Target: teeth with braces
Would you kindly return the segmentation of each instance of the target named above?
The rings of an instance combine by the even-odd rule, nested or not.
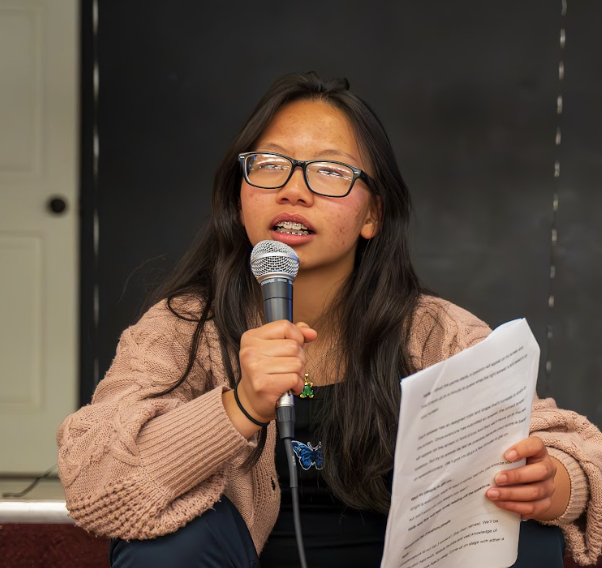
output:
[[[278,222],[277,227],[278,227],[286,229],[305,230],[309,230],[307,229],[309,228],[302,224],[297,222],[288,221]]]
[[[281,221],[276,226],[276,230],[281,233],[289,234],[302,235],[309,235],[309,230],[306,226],[301,223],[289,221]]]

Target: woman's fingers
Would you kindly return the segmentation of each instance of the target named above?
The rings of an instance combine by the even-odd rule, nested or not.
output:
[[[287,385],[282,384],[284,379],[283,375],[290,375],[289,382],[297,379],[302,380],[304,376],[305,364],[299,357],[288,357],[280,356],[276,357],[266,356],[262,356],[248,362],[246,371],[248,379],[252,379],[253,390],[257,392],[268,392],[275,388],[278,392]],[[290,388],[286,388],[284,392]]]
[[[555,474],[555,467],[551,460],[543,460],[532,464],[527,465],[515,469],[505,470],[497,474],[494,479],[496,484],[500,486],[531,483],[542,481],[548,479],[553,478]]]
[[[523,519],[540,517],[550,508],[555,488],[554,480],[556,472],[556,466],[552,461],[543,442],[538,437],[532,436],[514,445],[505,452],[504,457],[509,461],[515,461],[526,458],[526,465],[513,469],[501,471],[495,477],[496,486],[487,490],[486,495],[501,508],[519,513]]]
[[[548,511],[552,504],[552,496],[554,492],[554,485],[553,478],[542,482],[519,485],[508,487],[497,487],[488,489],[486,496],[499,507],[506,510],[513,511],[520,514],[523,519],[535,518],[536,519],[542,516]]]
[[[504,457],[509,461],[513,462],[523,458],[531,458],[535,460],[544,459],[547,455],[547,450],[541,439],[536,436],[531,436],[525,439],[512,446],[505,452]]]
[[[541,519],[549,509],[551,505],[551,498],[547,498],[536,501],[493,501],[497,506],[503,509],[514,512],[519,514],[523,520],[534,519]]]
[[[298,326],[286,320],[279,320],[264,325],[258,328],[252,329],[244,333],[242,337],[257,337],[268,340],[273,339],[294,339],[298,344],[302,345],[305,341],[304,334]],[[306,329],[311,330],[307,325]]]
[[[310,332],[316,333],[310,328],[301,329],[289,322],[275,322],[247,332],[242,336],[239,357],[243,371],[257,370],[266,373],[286,371],[272,371],[270,365],[270,358],[290,358],[297,358],[301,363],[301,368],[305,365],[306,355],[303,346],[305,342],[305,334],[312,336]],[[291,369],[289,371],[300,372],[300,369]]]
[[[547,480],[534,483],[530,483],[522,485],[516,485],[509,487],[499,487],[492,488],[487,491],[488,496],[493,500],[500,501],[537,501],[543,499],[550,498],[554,491],[554,484],[552,479]]]
[[[526,465],[514,469],[504,470],[496,475],[495,481],[498,486],[525,484],[533,483],[553,479],[556,473],[556,467],[552,461],[542,440],[536,436],[532,436],[521,441],[510,448],[505,452],[504,457],[509,461],[517,461],[524,458],[526,459]]]
[[[243,365],[248,361],[251,362],[258,359],[284,357],[294,357],[300,359],[305,365],[305,353],[302,347],[298,343],[293,340],[288,339],[268,340],[256,338],[245,341],[241,341],[241,346],[239,356]]]
[[[317,338],[317,332],[304,322],[300,322],[296,324],[302,333],[304,337],[306,343],[313,341]]]

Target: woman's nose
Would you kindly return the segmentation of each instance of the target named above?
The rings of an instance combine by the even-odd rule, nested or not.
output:
[[[289,203],[294,205],[297,204],[308,206],[313,205],[314,195],[309,189],[306,183],[302,168],[300,167],[296,167],[288,181],[278,192],[277,199],[279,203]]]

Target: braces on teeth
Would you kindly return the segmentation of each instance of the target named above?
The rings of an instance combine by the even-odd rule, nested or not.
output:
[[[276,231],[287,234],[308,235],[309,233],[309,229],[301,223],[288,221],[284,221],[276,224]]]

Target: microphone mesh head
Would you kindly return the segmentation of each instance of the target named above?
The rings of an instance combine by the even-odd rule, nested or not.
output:
[[[260,242],[253,248],[250,259],[251,269],[255,277],[259,282],[263,281],[266,277],[280,276],[287,278],[293,282],[298,272],[299,264],[299,259],[293,249],[289,246],[278,241],[270,240],[265,240]]]

